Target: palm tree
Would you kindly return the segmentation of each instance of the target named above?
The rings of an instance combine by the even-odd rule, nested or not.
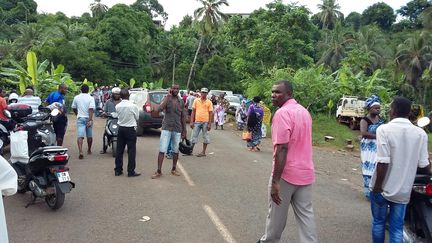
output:
[[[369,57],[369,66],[366,70],[368,74],[372,74],[377,68],[382,68],[385,63],[385,57],[388,56],[389,50],[386,46],[386,39],[376,26],[366,26],[359,31],[356,35],[356,40],[355,47],[363,53]]]
[[[323,3],[316,6],[322,11],[318,13],[318,15],[322,24],[324,30],[334,26],[339,18],[343,18],[343,13],[339,11],[340,7],[340,5],[336,3],[336,0],[323,0]]]
[[[318,62],[318,64],[324,64],[330,67],[334,71],[338,69],[339,65],[342,60],[346,55],[347,49],[350,44],[354,42],[354,39],[351,34],[343,32],[340,22],[337,22],[334,29],[330,32],[331,31],[327,32],[326,37],[326,41],[321,44],[321,49],[325,50],[321,58]]]
[[[427,42],[427,33],[422,33],[420,34],[416,34],[408,39],[402,44],[398,45],[398,51],[396,55],[396,63],[404,72],[406,76],[406,80],[415,88],[417,87],[417,81],[419,80],[425,69],[429,68],[430,64],[432,60],[432,44]]]
[[[91,4],[90,5],[90,9],[92,13],[93,17],[99,18],[100,17],[106,12],[108,11],[108,7],[100,2],[102,1],[100,0],[94,0],[95,2]]]
[[[46,33],[46,29],[42,25],[35,23],[28,24],[24,24],[18,25],[18,30],[20,34],[18,38],[14,40],[13,44],[18,56],[22,57],[30,50],[36,50],[43,46],[47,39]]]
[[[186,88],[189,89],[189,86],[192,76],[197,57],[200,50],[204,36],[205,36],[217,30],[221,22],[227,18],[225,14],[218,9],[223,5],[229,6],[227,0],[199,0],[203,6],[199,8],[194,11],[194,17],[201,21],[201,29],[200,38],[196,52],[193,60],[188,79]]]

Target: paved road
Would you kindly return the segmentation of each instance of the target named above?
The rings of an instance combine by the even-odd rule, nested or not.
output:
[[[65,144],[70,150],[70,160],[71,176],[77,186],[66,198],[64,206],[59,211],[52,211],[42,202],[24,209],[30,194],[18,195],[4,199],[10,238],[10,242],[183,242],[187,243],[216,242],[256,242],[263,233],[267,209],[267,185],[271,168],[271,147],[269,139],[265,139],[263,151],[259,153],[248,152],[238,133],[230,129],[211,131],[212,141],[206,159],[193,156],[181,156],[180,162],[184,174],[180,177],[169,176],[171,161],[166,159],[163,170],[164,176],[156,181],[150,178],[156,167],[156,159],[160,131],[154,130],[138,138],[137,171],[143,173],[142,177],[130,178],[125,176],[115,177],[113,170],[114,161],[110,154],[100,155],[98,152],[101,147],[100,139],[105,121],[101,119],[95,123],[95,143],[93,155],[86,156],[84,160],[79,160],[75,142],[74,117],[71,117]],[[315,160],[317,172],[317,182],[314,188],[314,204],[319,238],[319,242],[369,242],[370,212],[368,203],[361,195],[360,174],[357,168],[359,159],[350,154],[315,149]],[[281,242],[298,242],[296,225],[291,209],[289,220]],[[138,221],[144,216],[149,216],[152,220],[145,222]]]

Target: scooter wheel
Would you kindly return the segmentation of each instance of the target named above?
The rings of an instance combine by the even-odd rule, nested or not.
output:
[[[53,182],[53,184],[55,189],[55,193],[47,196],[46,195],[45,200],[47,204],[51,209],[56,210],[60,208],[61,208],[64,203],[65,197],[65,195],[60,189],[57,181]]]
[[[112,149],[112,156],[115,157],[116,157],[117,151],[117,141],[113,141],[111,145]]]

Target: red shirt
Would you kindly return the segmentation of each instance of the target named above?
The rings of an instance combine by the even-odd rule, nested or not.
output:
[[[10,120],[4,115],[4,110],[8,109],[7,108],[7,105],[6,100],[2,97],[0,97],[0,120],[6,121]]]

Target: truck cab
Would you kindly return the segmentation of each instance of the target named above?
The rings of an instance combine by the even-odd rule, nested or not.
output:
[[[338,122],[348,124],[352,130],[357,130],[360,126],[360,122],[361,118],[365,116],[365,99],[357,96],[351,96],[343,95],[343,97],[338,101],[337,106],[336,117]]]

